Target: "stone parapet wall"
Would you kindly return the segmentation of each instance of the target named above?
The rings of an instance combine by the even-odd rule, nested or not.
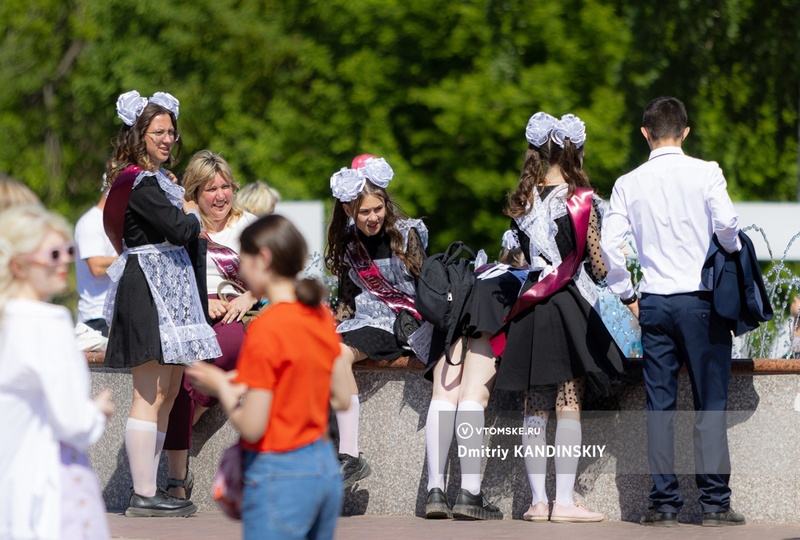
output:
[[[800,522],[800,412],[793,410],[795,398],[800,392],[800,362],[789,360],[735,360],[730,388],[729,440],[732,462],[733,507],[754,522]],[[392,368],[368,363],[356,371],[361,397],[360,446],[374,473],[346,493],[345,514],[422,515],[427,483],[424,429],[432,385],[421,377],[422,364],[415,359],[404,361]],[[581,459],[576,486],[577,496],[591,508],[605,513],[610,520],[637,520],[646,509],[651,484],[647,469],[643,382],[635,370],[619,404],[620,410],[587,420],[584,425],[583,445],[606,445],[604,455]],[[105,435],[89,454],[98,473],[109,509],[125,508],[130,492],[130,477],[124,449],[124,429],[131,398],[131,376],[128,370],[112,370],[95,365],[91,366],[93,391],[111,387],[118,412],[110,421]],[[210,495],[214,472],[221,452],[236,440],[236,434],[217,407],[207,413],[196,427],[190,465],[195,475],[194,501],[202,510],[215,508]],[[509,455],[508,459],[484,458],[484,491],[499,506],[507,517],[521,518],[531,499],[522,458]],[[495,391],[487,409],[486,426],[513,427],[521,425],[522,395]],[[691,450],[676,449],[682,491],[686,501],[681,520],[700,521],[700,512],[692,472]],[[454,444],[450,453],[447,493],[452,503],[459,486],[460,469]],[[485,447],[514,447],[519,436],[486,435]],[[680,410],[690,411],[692,407],[688,377],[683,373],[680,379]],[[555,481],[551,458],[548,471],[548,492],[553,498]],[[167,483],[165,458],[161,467],[159,485]],[[691,426],[675,428],[691,440]],[[548,442],[553,443],[554,421],[548,425]]]

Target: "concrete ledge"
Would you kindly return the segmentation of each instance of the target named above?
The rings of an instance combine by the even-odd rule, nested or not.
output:
[[[752,522],[800,523],[800,413],[792,408],[800,389],[800,362],[791,360],[752,359],[735,361],[730,386],[729,442],[733,469],[731,480],[734,507]],[[361,398],[360,445],[374,473],[346,493],[345,514],[423,515],[427,481],[424,430],[432,386],[421,377],[422,363],[415,359],[387,367],[379,363],[364,363],[356,373]],[[584,422],[583,444],[607,444],[607,452],[601,457],[581,458],[575,492],[589,507],[604,512],[609,520],[637,520],[646,509],[651,482],[647,472],[644,389],[640,374],[634,369],[621,399],[619,410],[606,413],[601,419]],[[118,412],[110,421],[104,437],[89,453],[98,474],[109,509],[126,508],[130,491],[130,475],[124,448],[124,429],[132,392],[130,371],[109,369],[93,364],[91,369],[93,392],[111,387]],[[196,479],[193,500],[202,510],[216,508],[211,497],[211,485],[221,452],[238,437],[218,407],[208,412],[196,427],[190,463]],[[485,493],[508,517],[521,518],[531,500],[522,457],[490,458],[483,458]],[[519,393],[493,392],[486,415],[486,427],[520,427],[523,396]],[[675,454],[682,467],[679,477],[686,505],[680,519],[699,522],[700,514],[691,466],[691,451]],[[454,443],[450,450],[447,491],[452,503],[460,483],[460,467]],[[678,410],[692,410],[689,380],[684,372],[680,377]],[[485,435],[484,447],[511,446],[518,442],[519,436]],[[555,476],[551,459],[548,471],[548,493],[554,496]],[[163,458],[158,484],[166,484],[166,462]],[[555,421],[548,424],[548,443],[553,443]],[[691,438],[691,428],[683,433]]]
[[[780,374],[800,374],[800,359],[733,359],[731,369],[732,374],[750,374],[757,375]],[[367,359],[354,365],[354,371],[366,371],[388,369],[402,371],[423,371],[427,366],[415,357],[405,356],[392,361],[384,360],[375,360]],[[84,353],[90,366],[103,366],[105,357],[105,351],[88,351]],[[630,366],[640,369],[642,362],[641,358],[629,358]]]

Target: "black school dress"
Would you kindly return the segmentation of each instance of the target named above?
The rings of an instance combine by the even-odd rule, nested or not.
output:
[[[594,282],[603,279],[606,272],[599,249],[600,221],[595,198],[595,206],[590,223],[583,262],[576,277],[561,290],[515,317],[508,325],[506,348],[499,363],[495,389],[520,391],[544,385],[551,385],[586,376],[587,390],[592,397],[609,396],[612,392],[612,380],[624,372],[626,360],[593,305],[598,303]],[[549,263],[545,255],[556,248],[561,260],[576,249],[575,234],[571,219],[565,211],[564,198],[567,189],[562,186],[549,186],[535,196],[534,205],[540,205],[537,220],[512,220],[512,229],[517,231],[519,242],[528,263],[534,260],[533,269]],[[521,289],[521,294],[539,281],[540,269],[529,273]],[[504,303],[502,310],[492,309],[488,313],[506,314],[510,308]],[[486,331],[492,332],[492,322],[499,323],[499,316],[485,325]]]
[[[410,349],[402,344],[398,340],[394,332],[394,324],[398,316],[363,286],[356,273],[348,268],[340,269],[338,301],[334,307],[336,319],[340,323],[337,329],[345,344],[366,354],[368,358],[375,360],[393,360],[410,353]],[[414,297],[416,287],[416,277],[411,274],[403,263],[393,252],[391,248],[389,235],[383,230],[376,236],[367,236],[356,229],[355,234],[379,269],[384,278],[395,288]],[[405,239],[407,256],[412,257],[421,262],[425,256],[424,246],[427,242],[427,230],[421,220],[407,219],[397,221],[395,225]]]
[[[120,368],[135,367],[155,359],[161,363],[177,363],[164,355],[158,309],[150,285],[140,264],[140,256],[134,253],[128,255],[121,277],[116,285],[105,364],[109,367]],[[200,223],[195,216],[186,214],[170,202],[154,174],[145,174],[132,190],[125,214],[123,238],[127,248],[168,243],[181,246],[196,240],[200,231]],[[219,347],[212,330],[205,319],[205,312],[196,283],[187,295],[181,295],[181,306],[171,306],[187,315],[182,321],[180,315],[174,319],[178,325],[187,323],[189,313],[200,314],[202,318],[180,327],[178,339],[185,345],[187,352],[192,351],[187,360],[206,360],[219,356]],[[190,265],[189,255],[173,252],[169,256]],[[166,283],[167,287],[178,288],[177,284]]]

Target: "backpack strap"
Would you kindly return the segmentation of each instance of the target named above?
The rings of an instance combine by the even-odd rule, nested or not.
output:
[[[467,340],[466,336],[463,336],[463,344],[460,362],[457,364],[452,361],[450,351],[450,347],[456,328],[459,324],[461,319],[461,314],[471,294],[471,288],[467,294],[459,294],[457,303],[453,305],[452,312],[458,314],[454,322],[449,326],[446,338],[445,357],[447,363],[454,366],[463,364],[466,354]],[[445,263],[446,267],[453,263],[461,254],[466,252],[470,256],[469,261],[475,261],[475,253],[461,241],[451,244],[446,253],[446,256],[456,244],[457,249],[446,259]]]
[[[443,260],[444,259],[443,263],[446,267],[451,264],[460,257],[462,253],[467,253],[472,261],[474,261],[476,257],[475,253],[461,241],[457,241],[450,244],[444,254]]]

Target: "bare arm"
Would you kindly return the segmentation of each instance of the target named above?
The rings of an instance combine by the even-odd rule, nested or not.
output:
[[[111,257],[98,256],[86,258],[86,262],[91,273],[94,277],[100,277],[106,275],[107,270],[116,259],[116,257]]]

